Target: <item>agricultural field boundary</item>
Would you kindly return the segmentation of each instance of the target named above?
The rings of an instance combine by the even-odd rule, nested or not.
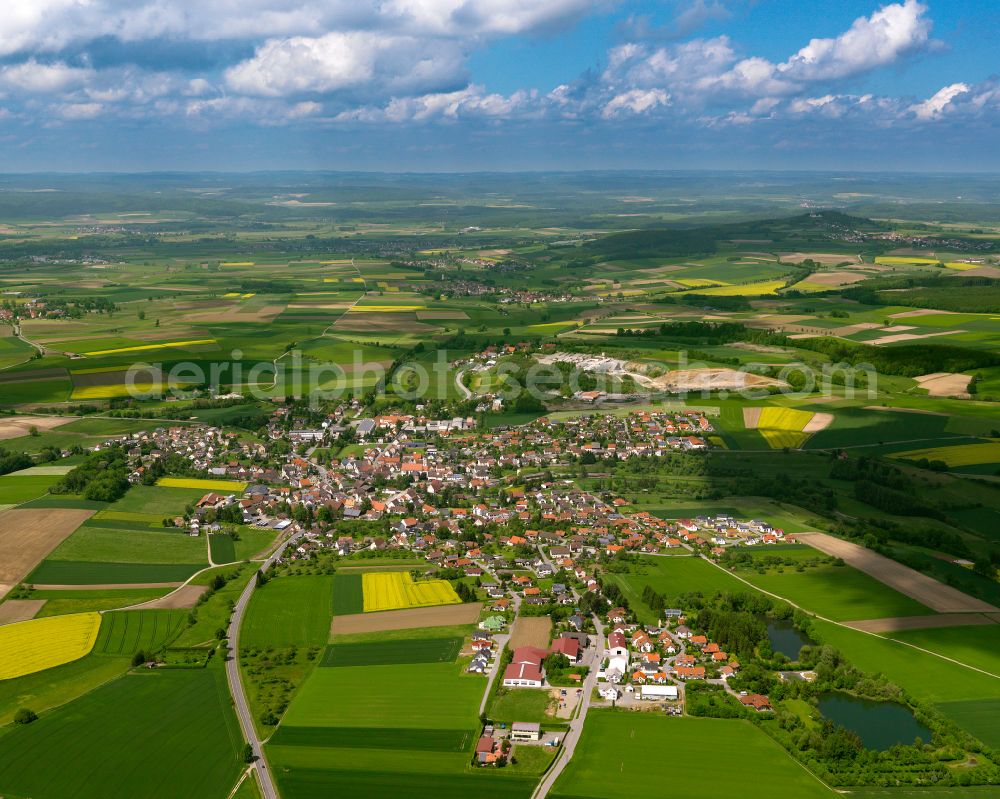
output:
[[[759,588],[737,574],[730,572],[710,559],[703,558],[709,563],[716,568],[741,582],[753,590],[779,600],[815,618],[828,623],[868,635],[883,641],[888,641],[909,647],[915,650],[996,679],[1000,680],[1000,675],[977,667],[964,662],[910,643],[863,630],[857,630],[844,622],[836,621],[812,612],[798,604],[778,594]]]
[[[955,589],[890,559],[852,543],[820,532],[798,534],[799,540],[832,557],[841,558],[844,562],[899,592],[940,613],[958,612],[985,613],[998,612],[998,608]]]
[[[367,613],[334,616],[331,626],[331,635],[336,635],[422,628],[429,627],[466,625],[475,623],[479,618],[483,606],[482,602],[462,604]]]
[[[927,616],[895,617],[845,622],[845,625],[864,632],[881,633],[902,632],[900,631],[965,626],[978,626],[1000,623],[1000,619],[994,619],[984,614],[962,613]]]

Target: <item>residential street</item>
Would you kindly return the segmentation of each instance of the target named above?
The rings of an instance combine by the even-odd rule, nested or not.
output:
[[[594,667],[588,674],[584,684],[579,712],[576,718],[569,722],[570,729],[563,738],[560,752],[554,765],[545,775],[532,795],[532,799],[544,799],[572,757],[583,730],[592,695],[597,683],[598,667]],[[606,648],[606,640],[603,625],[595,615],[594,620],[597,631],[594,642],[600,660]]]

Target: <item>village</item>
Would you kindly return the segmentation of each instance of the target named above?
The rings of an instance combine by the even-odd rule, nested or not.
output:
[[[602,594],[602,571],[619,556],[682,553],[717,558],[733,546],[761,546],[795,540],[765,521],[722,514],[667,520],[645,511],[629,509],[626,500],[579,488],[572,479],[555,478],[550,470],[580,462],[620,461],[704,448],[713,424],[699,412],[635,412],[625,415],[581,415],[557,421],[544,417],[521,427],[480,430],[472,417],[437,418],[393,412],[366,418],[347,406],[312,427],[286,406],[273,409],[265,443],[209,426],[176,426],[107,441],[104,446],[122,446],[129,456],[132,482],[140,482],[180,459],[195,473],[247,482],[243,494],[207,493],[183,515],[167,521],[194,534],[223,531],[233,523],[275,530],[291,542],[284,556],[294,561],[322,556],[343,559],[420,556],[434,571],[471,580],[484,605],[466,671],[495,677],[505,690],[555,690],[560,715],[569,716],[584,697],[595,706],[655,707],[673,715],[682,713],[686,683],[703,680],[721,686],[740,669],[739,661],[687,626],[683,609],[666,609],[658,625],[640,625],[625,608],[611,607]],[[484,764],[494,764],[507,738],[554,744],[560,736],[530,738],[528,729],[493,730],[494,748],[477,752]],[[760,713],[771,709],[766,697],[732,694]]]

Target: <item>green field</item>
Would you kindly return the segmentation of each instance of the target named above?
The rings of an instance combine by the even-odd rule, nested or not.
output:
[[[860,670],[872,673],[881,673],[919,699],[936,703],[960,702],[968,700],[986,701],[1000,699],[1000,679],[956,665],[938,657],[888,639],[817,620],[811,624],[812,633],[822,643],[830,644],[841,651]]]
[[[138,796],[171,799],[181,796],[225,797],[230,792],[242,768],[236,757],[243,742],[231,706],[225,678],[220,668],[166,671],[129,675],[112,682],[26,726],[20,727],[0,737],[0,793],[37,799],[129,799]]]
[[[424,663],[402,666],[365,666],[334,668],[319,668],[313,671],[288,711],[283,723],[294,726],[392,727],[414,729],[454,729],[476,724],[476,710],[486,684],[481,677],[465,674],[460,666],[453,663]],[[359,690],[360,685],[378,685],[378,690]]]
[[[822,565],[799,572],[787,567],[782,573],[772,572],[762,575],[754,571],[741,572],[740,576],[762,589],[782,597],[816,614],[838,621],[932,614],[931,610],[863,573],[847,566]]]
[[[89,654],[81,659],[56,667],[15,679],[0,681],[0,725],[9,724],[20,707],[28,707],[39,713],[46,710],[63,705],[122,675],[129,666],[129,658],[118,658]]]
[[[548,690],[533,690],[507,689],[501,688],[495,695],[487,709],[488,716],[495,722],[533,721],[541,723],[553,721],[553,717],[545,712],[553,701]]]
[[[886,636],[914,645],[957,660],[996,675],[1000,678],[1000,624],[985,624],[983,625],[949,627],[893,632]]]
[[[328,574],[277,578],[256,589],[251,599],[241,632],[241,645],[246,647],[325,646],[329,637],[331,614],[331,594],[335,579]]]
[[[478,730],[477,710],[486,685],[482,678],[464,673],[464,662],[453,662],[462,638],[444,633],[463,628],[434,628],[338,637],[327,652],[337,666],[313,669],[266,748],[284,798],[317,797],[333,794],[384,797],[432,793],[457,799],[471,792],[506,798],[528,799],[536,776],[510,768],[499,778],[469,768],[470,751]],[[372,665],[389,660],[396,665]]]
[[[462,637],[442,638],[422,638],[416,637],[410,640],[402,639],[368,643],[334,643],[327,647],[321,665],[327,667],[377,666],[385,665],[454,662],[459,654],[462,642]]]
[[[181,531],[161,532],[147,530],[111,529],[85,523],[51,553],[47,560],[54,561],[85,561],[129,563],[204,564],[206,560],[206,545],[203,537],[194,538]]]
[[[701,558],[695,556],[661,557],[641,557],[632,572],[609,574],[609,578],[614,580],[622,589],[629,601],[630,605],[644,622],[652,623],[656,622],[657,614],[647,607],[640,597],[646,584],[666,598],[674,598],[684,593],[699,592],[710,594],[720,591],[745,591],[749,589],[727,573]]]
[[[187,610],[134,610],[111,612],[103,615],[100,631],[93,652],[101,654],[130,656],[139,651],[154,652],[167,643],[176,635],[184,624],[187,616]]]
[[[209,544],[212,561],[217,564],[224,564],[236,561],[236,548],[235,543],[231,536],[227,534],[211,534],[209,537]]]
[[[38,566],[26,581],[33,584],[74,585],[127,584],[170,582],[182,582],[208,564],[131,563],[46,560]]]
[[[338,572],[333,582],[333,615],[349,615],[364,612],[364,598],[361,573],[352,573]]]
[[[46,494],[50,486],[59,481],[60,477],[56,475],[24,475],[13,474],[0,476],[0,505],[16,505],[39,498]]]
[[[45,604],[35,618],[72,613],[114,610],[149,601],[160,597],[170,592],[170,588],[137,588],[139,589],[77,590],[36,590],[31,593],[31,599],[46,599]]]
[[[177,488],[172,487],[135,485],[124,496],[109,506],[109,511],[131,513],[158,514],[162,517],[171,517],[181,515],[187,505],[193,505],[208,492],[203,489]]]
[[[640,795],[788,797],[803,799],[836,795],[797,763],[782,747],[747,721],[688,718],[667,718],[655,714],[597,710],[590,712],[574,757],[556,782],[550,795],[556,799],[631,799]],[[670,753],[656,758],[650,753]],[[669,785],[669,792],[657,793]]]

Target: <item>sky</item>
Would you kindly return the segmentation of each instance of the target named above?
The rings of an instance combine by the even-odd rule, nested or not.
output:
[[[780,169],[799,170],[1000,171],[1000,4],[987,0],[675,0],[4,0],[0,21],[0,172],[313,169],[429,172],[606,169]]]

